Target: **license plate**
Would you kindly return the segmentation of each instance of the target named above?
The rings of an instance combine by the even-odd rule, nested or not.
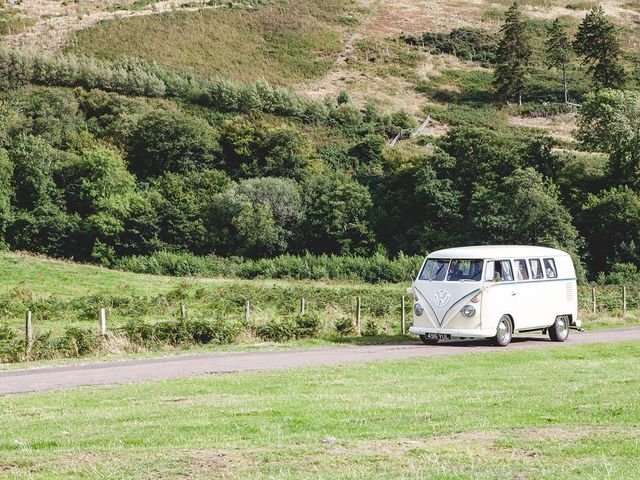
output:
[[[438,340],[445,339],[451,339],[451,335],[450,334],[434,333],[428,333],[427,336],[428,339]]]

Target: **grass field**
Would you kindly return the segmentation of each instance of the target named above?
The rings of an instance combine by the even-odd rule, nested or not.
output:
[[[224,8],[203,10],[196,12],[170,12],[101,22],[87,29],[76,32],[72,38],[69,50],[80,54],[93,55],[103,59],[120,59],[124,57],[135,57],[153,60],[174,68],[193,71],[206,76],[220,75],[240,80],[254,81],[263,78],[275,84],[292,84],[324,75],[342,48],[349,22],[343,20],[357,14],[355,0],[344,1],[334,0],[319,2],[312,0],[278,1],[266,4],[255,10],[240,8]]]
[[[640,468],[640,371],[638,342],[451,356],[359,365],[186,379],[104,388],[88,388],[0,399],[0,475],[10,478],[321,478],[415,478],[480,479],[635,478]]]

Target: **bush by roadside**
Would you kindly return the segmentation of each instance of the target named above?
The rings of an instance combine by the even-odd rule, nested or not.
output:
[[[401,254],[393,260],[381,254],[368,257],[324,255],[283,255],[273,258],[254,260],[237,257],[198,256],[186,253],[159,252],[148,256],[136,256],[126,257],[116,260],[114,267],[127,271],[158,275],[183,276],[219,276],[249,279],[262,278],[308,280],[344,280],[371,283],[387,282],[392,283],[406,282],[415,276],[423,260],[422,256],[409,256]]]

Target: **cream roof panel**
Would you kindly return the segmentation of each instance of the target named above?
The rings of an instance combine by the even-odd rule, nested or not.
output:
[[[534,246],[512,245],[483,245],[481,246],[470,246],[444,249],[432,252],[427,256],[430,258],[455,259],[486,259],[509,258],[534,257],[550,257],[567,256],[568,254],[561,250],[546,247]]]

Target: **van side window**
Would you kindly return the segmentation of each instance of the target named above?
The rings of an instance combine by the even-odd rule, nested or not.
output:
[[[557,272],[555,263],[554,259],[550,258],[545,258],[544,261],[544,266],[547,279],[548,278],[557,278]]]
[[[535,279],[540,279],[544,278],[544,276],[540,260],[538,259],[530,259],[529,261],[531,270],[532,278]]]
[[[490,279],[494,281],[513,281],[513,273],[510,260],[499,260],[492,262],[488,262],[487,267],[487,272],[485,278]],[[493,264],[493,275],[489,275],[491,274],[491,264]]]
[[[486,264],[485,277],[485,281],[492,281],[494,280],[494,276],[495,268],[494,266],[495,262],[493,261],[487,261]]]
[[[516,277],[517,280],[527,280],[529,279],[529,275],[526,262],[524,259],[517,259],[516,261],[515,259]]]

